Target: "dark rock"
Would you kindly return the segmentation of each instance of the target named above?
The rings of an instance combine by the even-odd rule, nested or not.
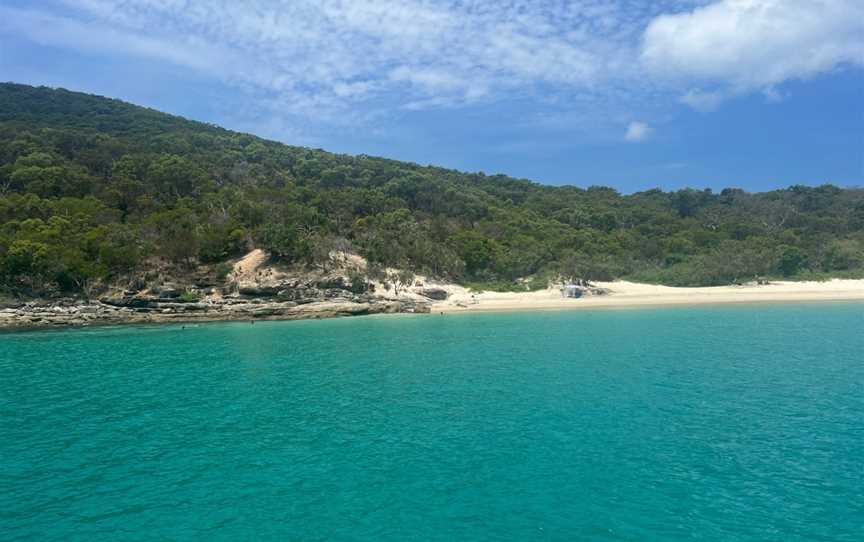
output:
[[[210,309],[210,305],[203,303],[198,303],[192,302],[188,303],[170,302],[160,302],[155,304],[153,308],[162,309],[170,309],[178,311],[201,311]]]
[[[326,289],[320,292],[320,295],[326,299],[347,298],[351,297],[353,295],[349,290],[337,288],[329,288],[331,289]]]
[[[239,287],[239,294],[246,296],[260,296],[269,297],[276,296],[282,288],[281,286],[243,285]]]
[[[184,290],[174,284],[166,284],[168,283],[162,285],[151,288],[152,293],[160,297],[167,298],[176,298],[181,296]]]
[[[113,296],[109,297],[104,297],[99,300],[103,304],[116,307],[143,307],[149,305],[150,300],[146,298],[121,296]]]
[[[416,292],[430,299],[442,301],[448,299],[449,295],[449,292],[442,288],[432,287],[426,287],[415,291]]]
[[[146,288],[148,283],[144,277],[136,277],[128,285],[129,289],[136,293]]]
[[[346,281],[344,277],[340,276],[335,276],[333,277],[327,277],[316,282],[315,286],[320,289],[325,290],[333,289],[346,290],[350,289],[350,284]]]
[[[211,276],[204,274],[198,274],[193,277],[192,281],[195,286],[199,288],[206,288],[214,286],[216,283]]]
[[[264,317],[273,316],[281,313],[280,307],[266,306],[260,308],[256,308],[250,311],[249,311],[252,316],[257,317]]]
[[[278,300],[294,300],[298,298],[298,290],[294,289],[281,289],[277,294]]]
[[[304,288],[296,287],[294,288],[287,288],[279,291],[278,296],[280,300],[298,301],[298,300],[311,298],[314,299],[325,297],[325,293],[313,288]]]
[[[132,308],[151,308],[159,302],[158,298],[134,297],[126,300],[125,304],[117,306],[124,306]]]

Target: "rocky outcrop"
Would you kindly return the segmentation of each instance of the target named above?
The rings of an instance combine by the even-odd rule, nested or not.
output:
[[[19,328],[74,327],[135,323],[280,320],[314,319],[389,313],[429,313],[431,304],[408,300],[395,300],[363,296],[355,296],[349,293],[349,297],[334,297],[330,299],[311,299],[304,303],[267,298],[249,298],[238,296],[200,302],[180,302],[176,299],[135,296],[118,296],[105,298],[97,302],[79,302],[65,301],[49,303],[26,303],[20,306],[0,309],[0,328],[12,329]]]
[[[238,291],[240,295],[255,297],[264,296],[268,297],[275,296],[282,290],[285,289],[280,285],[271,285],[267,286],[252,283],[254,284],[242,284],[238,285]]]
[[[436,287],[425,287],[413,290],[417,293],[432,300],[441,301],[448,299],[449,295],[448,291],[442,288]]]
[[[336,273],[325,274],[266,269],[247,258],[235,265],[234,273],[217,280],[215,272],[201,269],[185,273],[177,271],[159,276],[144,275],[125,282],[124,289],[114,290],[95,301],[65,300],[7,303],[0,306],[0,328],[23,328],[102,325],[124,323],[283,320],[338,317],[386,313],[429,313],[432,301],[447,293],[441,289],[427,288],[429,302],[405,298],[391,299],[376,295],[373,284]],[[266,261],[265,254],[252,251],[260,261]],[[238,273],[238,266],[247,268]]]
[[[314,286],[320,289],[337,289],[348,290],[350,289],[350,285],[345,277],[337,275],[323,278],[315,281]]]
[[[51,304],[28,303],[16,308],[9,308],[0,310],[0,327],[7,328],[20,328],[70,326],[84,326],[98,322],[111,323],[115,321],[134,316],[134,308],[121,308],[100,303],[91,303],[71,304],[67,302],[60,302]]]
[[[183,294],[184,290],[179,286],[175,284],[170,283],[152,287],[151,290],[152,293],[159,297],[166,298],[179,298]]]

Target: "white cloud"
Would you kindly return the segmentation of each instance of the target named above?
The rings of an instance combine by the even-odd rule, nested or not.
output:
[[[777,103],[781,102],[786,98],[785,94],[775,88],[776,87],[771,86],[762,89],[762,93],[768,103]]]
[[[640,142],[646,140],[651,134],[653,130],[649,125],[643,122],[634,121],[629,123],[625,132],[624,139],[629,142]]]
[[[762,92],[768,97],[782,97],[781,83],[789,78],[806,77],[844,63],[862,64],[863,1],[859,0],[719,0],[659,0],[648,2],[629,0],[343,0],[46,0],[20,8],[0,5],[0,32],[12,33],[38,43],[102,55],[123,55],[151,59],[200,73],[244,90],[253,102],[287,117],[339,124],[365,122],[396,111],[460,107],[499,100],[531,101],[537,117],[557,119],[601,111],[616,139],[629,115],[646,115],[660,104],[682,102],[702,110],[716,109],[725,97],[742,92]]]
[[[285,110],[296,114],[339,116],[359,103],[386,102],[388,109],[446,107],[503,99],[544,96],[602,89],[614,92],[629,88],[636,44],[648,20],[665,11],[693,5],[702,0],[663,0],[645,5],[622,0],[541,0],[529,3],[517,0],[223,0],[48,0],[22,9],[0,7],[0,19],[17,19],[16,31],[34,41],[105,54],[127,54],[167,61],[214,76],[228,83],[282,102]]]
[[[682,101],[700,110],[714,110],[725,97],[755,91],[767,91],[767,96],[780,96],[773,86],[792,79],[805,79],[843,65],[864,65],[864,3],[860,0],[723,0],[712,4],[682,13],[658,16],[649,24],[644,34],[641,55],[643,64],[651,74],[671,80],[689,88]]]
[[[698,111],[705,112],[711,112],[716,110],[727,97],[724,92],[716,91],[705,91],[698,89],[691,89],[681,96],[680,101]]]
[[[216,73],[224,71],[225,64],[231,63],[234,55],[230,52],[192,36],[180,37],[173,43],[142,34],[133,34],[115,30],[108,26],[102,25],[96,26],[68,18],[56,16],[45,12],[7,7],[0,7],[0,28],[17,32],[35,42],[44,45],[72,48],[91,53],[128,54],[153,58],[206,73]],[[108,42],[112,46],[106,50]]]

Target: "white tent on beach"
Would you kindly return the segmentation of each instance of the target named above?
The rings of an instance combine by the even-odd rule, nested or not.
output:
[[[561,289],[562,297],[569,298],[581,298],[584,293],[584,288],[579,285],[570,283],[572,284],[565,284]]]

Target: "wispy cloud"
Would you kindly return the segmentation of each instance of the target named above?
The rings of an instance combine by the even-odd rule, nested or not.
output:
[[[650,126],[643,122],[634,121],[629,123],[625,132],[624,139],[629,142],[641,142],[646,140],[651,134],[652,130]]]
[[[712,112],[719,108],[722,103],[727,97],[726,93],[722,91],[706,91],[699,89],[688,89],[680,98],[680,102],[685,104],[698,111],[705,112]]]
[[[0,6],[0,29],[18,33],[39,44],[71,48],[90,53],[116,55],[130,55],[150,57],[202,72],[216,74],[224,72],[226,65],[236,64],[240,61],[233,52],[193,35],[178,36],[172,41],[140,33],[132,33],[100,23],[95,23],[57,15],[44,11]]]
[[[637,2],[630,0],[474,0],[124,0],[48,0],[37,7],[0,7],[0,29],[39,43],[107,55],[130,55],[154,59],[201,73],[240,88],[279,113],[328,122],[359,122],[392,111],[459,107],[505,99],[531,100],[550,115],[612,101],[622,106],[621,116],[634,105],[661,98],[675,104],[676,99],[702,110],[715,109],[729,94],[760,91],[779,97],[776,87],[791,78],[807,77],[842,64],[862,64],[864,7],[858,0],[680,0]]]
[[[128,54],[154,58],[194,69],[280,101],[287,111],[318,116],[364,102],[386,99],[388,107],[405,108],[449,107],[522,95],[564,93],[601,88],[630,77],[634,49],[647,21],[667,9],[695,4],[691,1],[661,1],[649,7],[634,7],[632,2],[549,0],[531,3],[508,0],[480,0],[468,3],[458,0],[218,0],[196,1],[174,0],[55,0],[39,7],[0,8],[1,18],[14,21],[15,31],[37,42],[108,54]]]

